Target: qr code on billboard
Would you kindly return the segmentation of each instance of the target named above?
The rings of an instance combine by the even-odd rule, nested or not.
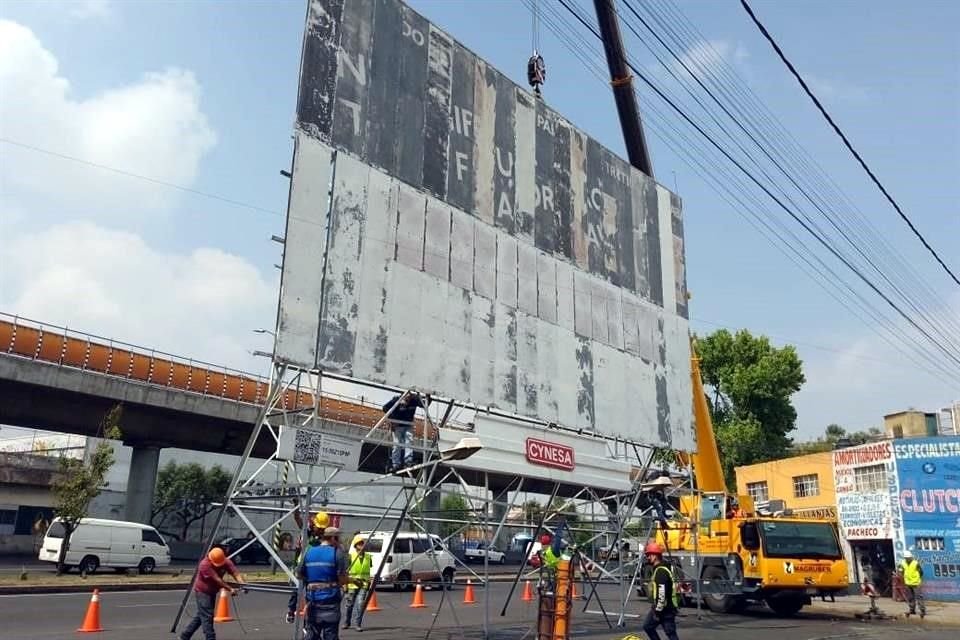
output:
[[[293,461],[311,464],[317,464],[320,459],[322,448],[322,434],[317,433],[306,430],[297,429],[295,439]]]

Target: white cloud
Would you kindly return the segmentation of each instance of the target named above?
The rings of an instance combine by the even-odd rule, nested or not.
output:
[[[796,437],[803,440],[821,434],[826,425],[835,422],[851,430],[857,430],[872,426],[882,427],[883,415],[911,408],[932,411],[960,398],[960,383],[955,369],[951,380],[947,371],[933,369],[932,365],[924,364],[922,369],[877,335],[864,329],[863,334],[849,338],[845,347],[834,352],[798,347],[803,360],[807,382],[796,397],[800,432]],[[937,316],[960,318],[960,296],[944,303]],[[912,335],[910,330],[902,328],[898,330],[898,337]],[[910,354],[916,351],[902,346],[902,340],[897,343]]]
[[[68,3],[69,9],[69,14],[74,17],[79,19],[100,18],[106,18],[112,14],[112,8],[110,0],[72,0]]]
[[[745,47],[739,43],[735,43],[725,40],[700,40],[680,55],[678,61],[673,62],[674,72],[682,76],[687,75],[684,65],[702,80],[709,76],[717,77],[724,65],[735,68],[742,65],[749,55]]]
[[[224,365],[249,368],[257,363],[248,352],[255,348],[269,350],[269,343],[250,331],[255,328],[273,326],[278,284],[265,278],[254,265],[243,258],[214,248],[199,248],[181,253],[163,252],[151,246],[136,234],[108,229],[89,222],[63,223],[37,232],[11,233],[0,245],[0,309],[58,325],[66,325],[108,337]]]
[[[841,82],[811,73],[804,73],[802,76],[813,92],[821,100],[827,102],[834,102],[862,103],[869,100],[870,94],[866,88],[849,82]]]
[[[68,79],[60,75],[58,61],[27,27],[5,19],[0,21],[0,135],[25,144],[168,182],[189,183],[195,179],[201,159],[215,145],[216,137],[200,107],[200,86],[192,72],[174,68],[147,73],[138,81],[81,99],[75,96]],[[3,143],[1,176],[6,190],[12,187],[25,188],[38,203],[56,206],[69,204],[72,211],[92,215],[140,215],[170,207],[177,193],[165,187]]]

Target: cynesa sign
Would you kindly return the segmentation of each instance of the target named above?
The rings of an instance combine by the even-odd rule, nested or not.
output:
[[[525,445],[526,458],[530,463],[569,471],[573,470],[575,466],[574,459],[574,449],[570,447],[532,438],[527,438]]]

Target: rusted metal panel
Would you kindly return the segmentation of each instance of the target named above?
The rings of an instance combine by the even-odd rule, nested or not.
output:
[[[445,282],[449,279],[450,265],[450,247],[451,215],[449,206],[433,197],[428,197],[427,201],[424,240],[424,270]]]
[[[574,301],[574,271],[572,266],[565,262],[557,260],[555,264],[556,270],[557,323],[562,328],[572,333],[574,329],[575,306]]]
[[[474,238],[475,243],[473,271],[474,283],[474,291],[479,295],[491,299],[496,298],[497,286],[497,233],[494,228],[478,221],[474,228],[475,233]]]
[[[675,271],[675,265],[673,257],[674,247],[672,225],[672,217],[670,203],[670,192],[658,185],[655,188],[656,194],[661,262],[661,271],[662,305],[664,309],[675,310],[677,293]]]
[[[536,317],[521,311],[517,313],[517,404],[520,413],[526,415],[539,415],[540,378],[542,374],[538,368],[539,361],[538,354],[538,337],[537,326],[539,322]]]
[[[374,1],[370,0],[351,0],[350,10],[344,12],[341,23],[336,76],[336,100],[334,106],[334,126],[331,132],[333,145],[352,150],[361,158],[365,156],[366,127],[369,120],[367,109],[369,95],[368,82],[370,75],[370,61],[368,53],[371,47]]]
[[[364,239],[367,204],[367,185],[370,167],[347,155],[338,158],[333,181],[332,203],[329,219],[330,231],[326,248],[327,258],[324,273],[323,296],[321,303],[320,328],[317,352],[318,360],[324,362],[327,368],[343,374],[351,374],[354,360],[358,314],[357,287]]]
[[[591,292],[589,276],[585,272],[578,270],[573,270],[574,321],[575,333],[579,336],[589,338],[593,337],[593,316],[591,306]]]
[[[515,116],[515,153],[514,178],[516,202],[515,223],[515,234],[522,243],[534,245],[534,232],[536,201],[537,181],[529,178],[536,176],[536,99],[527,92],[514,88],[516,105]],[[519,179],[523,175],[527,179]]]
[[[419,271],[424,266],[424,238],[427,197],[402,183],[399,188],[397,239],[397,261]]]
[[[473,285],[475,224],[473,218],[459,210],[452,208],[451,213],[450,244],[450,279],[453,284],[467,291],[474,291]],[[492,291],[482,295],[493,296]]]
[[[309,8],[305,29],[297,110],[298,126],[309,134],[327,142],[332,127],[339,59],[340,30],[344,9],[344,0],[325,0],[321,2],[312,2]]]
[[[390,317],[385,313],[394,265],[398,200],[398,182],[378,171],[370,171],[367,189],[367,203],[361,267],[359,275],[357,344],[354,356],[354,370],[370,372],[371,378],[381,382],[386,379],[386,360],[391,332]]]
[[[518,256],[517,242],[514,238],[501,232],[497,232],[496,237],[497,243],[496,266],[496,297],[497,301],[511,308],[517,308],[518,270],[517,264]]]
[[[557,324],[557,304],[556,273],[558,261],[551,256],[536,251],[537,291],[536,289],[538,315],[540,319],[552,324]]]
[[[686,283],[685,255],[682,210],[680,197],[676,194],[670,193],[673,242],[673,257],[676,285],[676,313],[684,318],[688,318],[688,301]]]
[[[430,151],[425,153],[423,163],[423,187],[441,199],[447,196],[447,173],[449,162],[450,113],[452,85],[452,40],[443,32],[431,24],[428,28],[428,87],[425,106],[424,127],[424,148]]]
[[[530,316],[537,317],[538,297],[538,276],[537,251],[532,245],[517,241],[518,257],[517,267],[518,279],[518,302],[519,309]]]
[[[328,154],[326,171],[315,161],[307,172],[304,153],[296,152],[279,321],[282,360],[350,372],[357,377],[400,386],[416,386],[461,399],[588,429],[682,447],[683,394],[689,394],[683,226],[680,200],[574,127],[546,105],[397,0],[311,0],[308,15],[298,111],[297,134]],[[329,228],[326,219],[330,198],[316,186],[330,181],[330,151],[316,140],[332,145],[340,153]],[[306,207],[307,218],[320,219],[307,232],[293,217]],[[632,391],[635,374],[646,384],[642,393]]]
[[[296,134],[293,168],[293,180],[288,208],[286,236],[294,240],[285,247],[278,315],[278,331],[275,349],[278,357],[288,362],[309,367],[315,364],[322,281],[322,261],[317,258],[325,253],[329,196],[333,166],[333,154],[330,148],[303,134]]]

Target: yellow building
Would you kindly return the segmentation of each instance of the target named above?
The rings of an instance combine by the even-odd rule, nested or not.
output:
[[[918,437],[933,437],[938,435],[937,417],[935,413],[927,413],[922,411],[911,410],[884,415],[884,424],[887,437],[896,439]]]
[[[735,468],[738,494],[751,496],[755,502],[770,500],[783,500],[785,507],[793,510],[795,515],[802,516],[836,519],[836,500],[832,459],[833,451],[821,452]]]

